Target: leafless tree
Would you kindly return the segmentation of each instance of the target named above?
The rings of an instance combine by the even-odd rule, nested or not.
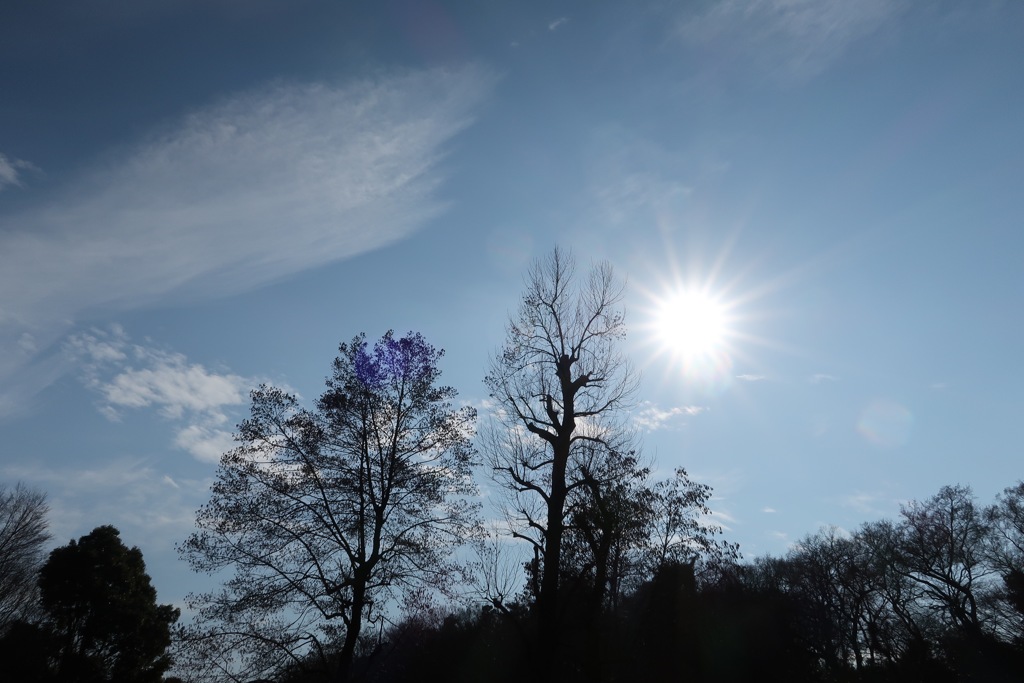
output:
[[[594,265],[584,277],[578,277],[572,255],[556,248],[548,257],[536,261],[527,273],[525,289],[518,312],[509,321],[504,347],[493,357],[485,381],[497,406],[495,427],[490,433],[485,447],[495,476],[507,494],[506,511],[514,535],[532,544],[539,576],[535,589],[543,648],[556,640],[560,606],[559,587],[568,500],[575,490],[588,486],[582,463],[596,451],[627,453],[635,450],[633,432],[625,421],[637,379],[618,347],[626,332],[621,300],[623,289],[607,262]]]
[[[1015,485],[1007,488],[997,496],[996,503],[985,510],[985,519],[991,526],[992,533],[986,550],[990,562],[1004,575],[1014,571],[1024,572],[1024,482],[1019,482]]]
[[[13,489],[0,485],[0,634],[13,621],[31,616],[36,607],[37,587],[37,574],[45,558],[43,550],[49,538],[46,516],[48,511],[45,494],[19,483]]]
[[[923,502],[913,501],[901,509],[900,540],[898,548],[898,561],[906,575],[920,586],[928,603],[933,606],[937,617],[948,626],[969,633],[979,632],[983,625],[983,615],[980,609],[980,596],[988,587],[993,569],[983,561],[989,529],[969,487],[961,486],[943,486],[937,494]]]
[[[1007,488],[997,496],[996,503],[985,509],[985,519],[990,526],[991,531],[985,551],[987,560],[1002,578],[1003,586],[998,592],[999,601],[996,606],[1003,615],[1007,630],[1012,637],[1024,639],[1024,482],[1019,482],[1015,485]]]

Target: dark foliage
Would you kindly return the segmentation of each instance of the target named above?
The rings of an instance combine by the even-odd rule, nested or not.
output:
[[[900,520],[871,523],[852,535],[830,528],[799,541],[785,558],[764,558],[741,566],[711,555],[701,571],[698,559],[670,559],[645,570],[617,602],[606,601],[595,613],[587,574],[562,575],[563,627],[555,659],[547,662],[549,676],[565,683],[610,683],[622,681],[720,683],[772,680],[830,683],[1002,683],[1024,680],[1024,649],[1013,635],[1015,611],[1020,575],[1011,570],[1001,575],[978,556],[992,544],[991,530],[973,510],[969,489],[946,486],[933,498],[906,506]],[[509,682],[536,679],[540,659],[535,639],[523,635],[538,632],[536,605],[528,591],[520,602],[508,601],[442,618],[413,617],[386,632],[378,652],[365,659],[367,680],[376,683],[433,680]],[[915,532],[926,536],[947,561],[939,565]],[[971,596],[978,606],[972,613]]]
[[[39,573],[38,581],[43,619],[40,624],[16,621],[0,641],[0,660],[6,663],[11,680],[38,681],[153,683],[160,680],[171,663],[167,650],[171,643],[171,627],[178,617],[178,611],[169,605],[158,605],[140,550],[124,546],[113,526],[103,526],[64,547],[55,549]]]
[[[58,680],[55,668],[60,643],[50,630],[42,626],[21,621],[15,621],[9,627],[4,637],[0,639],[0,660],[4,677],[0,675],[1,680],[22,681],[29,683],[39,683]]]

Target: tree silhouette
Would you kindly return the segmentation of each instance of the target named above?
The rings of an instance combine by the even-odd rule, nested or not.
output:
[[[622,290],[607,262],[593,267],[583,281],[577,280],[572,257],[557,248],[548,258],[536,262],[528,273],[519,312],[509,322],[505,344],[492,362],[485,381],[499,409],[497,417],[502,426],[492,432],[487,449],[495,475],[508,494],[507,512],[514,534],[532,544],[540,577],[535,586],[541,644],[550,662],[557,646],[560,603],[559,592],[567,503],[574,491],[588,485],[575,459],[584,459],[595,451],[632,453],[632,432],[624,426],[623,413],[635,388],[635,378],[616,346],[625,334],[624,315],[619,306]],[[542,675],[552,675],[545,666]]]
[[[985,579],[994,571],[984,561],[984,552],[990,529],[976,505],[970,488],[962,486],[943,486],[939,492],[924,502],[913,501],[901,509],[900,537],[896,557],[900,570],[919,585],[936,618],[946,627],[970,633],[980,633],[984,618],[979,608],[980,594],[985,588]]]
[[[985,551],[988,561],[1002,577],[1004,589],[1002,599],[1014,614],[1008,615],[1010,634],[1024,642],[1024,482],[1019,482],[1015,485],[1007,488],[997,496],[996,503],[985,510],[985,518],[990,526],[991,531]]]
[[[37,587],[37,573],[44,557],[43,546],[49,539],[46,516],[48,510],[45,494],[18,484],[12,490],[0,485],[0,636],[14,620],[29,618],[36,609]]]
[[[426,583],[441,588],[456,578],[449,551],[475,530],[475,507],[464,497],[475,491],[471,476],[474,410],[452,408],[455,389],[437,385],[441,354],[416,333],[396,340],[390,331],[370,349],[363,334],[340,346],[326,390],[312,411],[301,408],[295,396],[266,385],[252,392],[251,417],[240,425],[236,439],[242,444],[222,457],[210,501],[197,514],[198,531],[183,544],[180,551],[198,571],[234,570],[223,591],[191,597],[201,625],[186,634],[195,652],[210,661],[220,653],[247,676],[268,675],[286,666],[331,668],[337,680],[347,680],[363,624],[376,621],[386,601],[399,591]]]
[[[659,567],[669,564],[694,564],[697,559],[716,566],[735,562],[739,557],[739,548],[737,544],[726,542],[718,538],[722,533],[722,527],[706,521],[712,510],[708,506],[713,491],[709,485],[697,483],[690,479],[685,469],[680,467],[675,469],[672,477],[655,483],[650,492],[650,510],[647,522],[645,562],[650,575],[656,573]]]
[[[68,545],[54,550],[39,574],[40,601],[47,618],[55,649],[57,678],[62,681],[113,681],[129,683],[144,683],[159,681],[171,662],[166,652],[171,642],[170,629],[179,616],[178,610],[169,605],[157,605],[155,591],[146,572],[141,551],[136,547],[128,548],[121,542],[118,530],[112,526],[102,526]]]

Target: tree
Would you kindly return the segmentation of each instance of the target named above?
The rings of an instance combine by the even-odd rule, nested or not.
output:
[[[577,280],[572,256],[556,248],[548,258],[536,262],[528,273],[519,312],[509,322],[504,346],[491,362],[485,381],[497,406],[499,427],[492,432],[487,451],[496,477],[508,494],[507,513],[515,535],[532,543],[540,578],[535,587],[542,646],[552,653],[558,633],[559,591],[567,501],[573,492],[588,485],[579,464],[595,451],[625,453],[633,452],[632,433],[622,421],[636,384],[631,368],[616,347],[625,334],[624,314],[619,306],[623,292],[607,262],[593,267],[582,281]]]
[[[0,636],[14,620],[30,617],[35,608],[37,593],[37,573],[44,557],[43,548],[49,538],[46,516],[48,511],[45,494],[18,484],[12,490],[0,485]]]
[[[833,526],[800,540],[789,553],[785,561],[789,571],[790,593],[797,597],[803,618],[802,622],[809,647],[829,671],[841,671],[852,663],[860,670],[868,659],[868,663],[875,663],[877,632],[884,622],[879,619],[881,585],[872,565],[868,547],[861,534],[846,536]]]
[[[113,681],[129,683],[159,681],[172,662],[166,652],[171,642],[171,628],[180,612],[170,605],[157,605],[155,591],[146,572],[141,551],[136,547],[128,548],[121,542],[118,530],[112,526],[102,526],[68,545],[54,550],[39,574],[40,601],[48,617],[48,628],[56,648],[57,676],[61,681]]]
[[[671,478],[649,483],[649,468],[640,467],[635,456],[609,452],[598,458],[586,459],[580,467],[585,485],[571,495],[563,546],[563,576],[576,581],[586,578],[593,595],[592,608],[615,607],[624,590],[634,589],[667,566],[687,565],[693,568],[698,560],[715,571],[739,558],[738,545],[717,539],[723,528],[707,521],[712,512],[708,506],[712,493],[711,486],[691,481],[684,468],[677,468]]]
[[[647,556],[646,563],[649,572],[653,575],[660,567],[670,564],[694,564],[697,559],[701,559],[719,569],[722,564],[730,564],[739,559],[739,545],[715,538],[723,532],[721,525],[708,523],[707,517],[713,513],[708,505],[712,495],[712,487],[692,481],[683,467],[678,467],[672,477],[655,483],[650,494],[650,509],[646,545]]]
[[[569,495],[561,561],[563,581],[571,582],[574,588],[587,590],[589,606],[583,618],[595,625],[601,612],[606,606],[615,607],[623,583],[636,567],[636,550],[644,544],[647,529],[652,517],[653,492],[645,486],[650,469],[641,467],[633,453],[623,454],[598,448],[582,448],[576,465],[579,480],[584,484]]]
[[[187,635],[203,654],[228,653],[249,677],[310,663],[332,670],[339,681],[348,678],[363,624],[376,622],[386,601],[404,589],[428,584],[442,588],[456,575],[448,559],[451,549],[475,531],[475,506],[465,497],[475,491],[472,480],[474,409],[453,409],[454,388],[436,385],[442,354],[416,333],[396,340],[390,331],[370,349],[363,334],[340,346],[327,387],[312,410],[302,409],[296,396],[266,385],[252,392],[251,417],[240,425],[236,439],[242,444],[222,457],[210,500],[197,514],[198,529],[180,549],[197,571],[235,571],[222,592],[192,596],[202,628]]]
[[[1024,639],[1024,482],[1019,482],[1015,485],[1007,488],[997,496],[996,503],[985,510],[984,516],[991,529],[986,549],[986,557],[991,566],[1002,576],[1003,582],[1002,600],[1012,611],[1007,615],[1008,629],[1015,638]]]
[[[965,486],[943,486],[937,494],[924,502],[913,501],[901,509],[900,537],[897,552],[897,566],[920,587],[928,604],[932,607],[938,620],[949,628],[972,634],[980,632],[984,621],[980,608],[980,593],[986,589],[986,579],[993,571],[983,560],[991,529],[975,505],[972,490]]]

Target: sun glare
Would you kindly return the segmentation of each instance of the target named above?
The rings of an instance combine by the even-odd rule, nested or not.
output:
[[[683,291],[670,296],[661,301],[656,311],[654,324],[658,337],[665,348],[687,359],[694,359],[713,354],[720,349],[725,342],[728,331],[726,310],[722,304],[710,295],[695,291]]]

